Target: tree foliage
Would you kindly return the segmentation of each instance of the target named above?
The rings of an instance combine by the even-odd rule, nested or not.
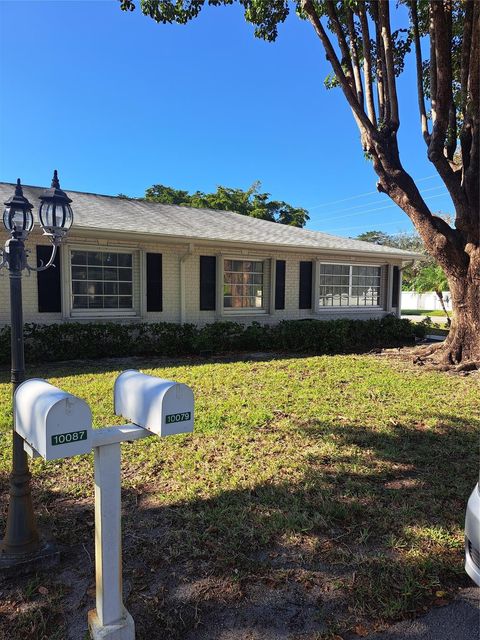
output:
[[[441,306],[447,317],[447,324],[451,327],[451,320],[447,310],[443,293],[449,290],[449,285],[445,273],[440,265],[431,260],[421,266],[415,274],[412,283],[412,290],[418,293],[425,293],[433,291],[439,299]]]
[[[390,234],[380,231],[367,231],[357,236],[356,239],[381,245],[393,247],[407,251],[421,253],[425,253],[425,249],[422,241],[420,237],[417,233],[404,233]]]
[[[261,182],[255,182],[249,189],[245,190],[222,186],[218,186],[215,192],[209,193],[198,191],[191,194],[187,191],[174,189],[174,188],[159,184],[154,185],[146,190],[145,198],[150,201],[154,201],[159,203],[236,212],[245,215],[290,226],[303,227],[310,218],[306,209],[293,206],[283,201],[270,200],[270,193],[260,192]]]
[[[355,238],[361,241],[368,242],[380,245],[388,245],[389,235],[382,231],[374,230],[370,230],[372,231],[367,231],[360,234]]]
[[[413,290],[419,293],[424,293],[432,291],[438,294],[445,291],[448,291],[448,281],[442,268],[437,264],[433,262],[429,262],[419,269],[413,280]]]

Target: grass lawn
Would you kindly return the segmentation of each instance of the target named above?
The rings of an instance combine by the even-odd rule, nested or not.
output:
[[[477,479],[480,376],[461,377],[415,368],[409,361],[389,355],[307,357],[249,360],[118,361],[53,365],[28,371],[90,401],[96,426],[122,423],[112,412],[112,387],[119,370],[133,367],[192,385],[196,400],[195,434],[161,440],[154,437],[123,446],[124,565],[126,606],[135,618],[138,640],[172,639],[197,640],[263,640],[341,638],[361,636],[382,625],[446,602],[459,586],[470,584],[463,570],[463,521],[467,499]],[[93,606],[93,495],[92,456],[85,456],[60,462],[33,461],[34,491],[39,521],[65,549],[57,570],[0,584],[0,639],[60,640],[85,638],[86,611]],[[10,394],[7,372],[0,372],[0,459],[3,530],[10,451]]]
[[[417,310],[419,309],[411,310],[404,310],[402,309],[401,313],[403,317],[404,316],[422,315],[432,317],[446,317],[446,313],[442,310]],[[450,314],[451,316],[451,311]]]

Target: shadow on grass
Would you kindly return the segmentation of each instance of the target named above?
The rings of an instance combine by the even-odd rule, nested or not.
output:
[[[144,356],[120,357],[86,360],[77,360],[40,363],[27,363],[26,368],[27,378],[37,377],[46,378],[52,377],[59,378],[78,374],[120,372],[129,368],[149,369],[153,368],[190,367],[217,364],[225,364],[239,362],[268,362],[280,360],[308,359],[314,357],[367,355],[371,353],[378,353],[380,349],[376,348],[370,351],[366,350],[355,352],[332,354],[277,352],[250,351],[241,353],[231,353],[215,354],[207,357],[198,355],[186,356],[156,356],[152,357]],[[0,384],[10,382],[10,370],[8,365],[0,365]],[[416,345],[405,345],[409,348]]]
[[[309,454],[302,477],[291,483],[274,481],[220,492],[212,497],[164,505],[153,478],[144,488],[123,490],[126,605],[136,621],[138,640],[173,639],[193,640],[318,638],[377,621],[391,621],[417,614],[437,600],[439,591],[447,593],[469,582],[463,570],[462,528],[466,502],[477,475],[477,434],[464,429],[465,423],[455,415],[437,415],[440,426],[433,430],[397,425],[382,433],[354,425],[333,426],[312,420],[295,427],[302,430],[307,442],[332,442],[326,453]],[[40,483],[36,494],[40,525],[49,526],[55,539],[65,548],[58,576],[46,576],[52,593],[60,593],[67,603],[45,627],[56,627],[61,614],[67,628],[79,626],[94,602],[86,587],[93,581],[93,499],[78,500],[70,494],[43,487]],[[10,640],[17,640],[14,621],[7,616]],[[19,581],[14,588],[25,591],[25,585]],[[94,482],[91,476],[82,481]]]

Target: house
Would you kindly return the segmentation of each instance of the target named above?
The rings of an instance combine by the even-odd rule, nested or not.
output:
[[[74,224],[55,261],[55,267],[23,278],[24,322],[49,323],[69,321],[141,321],[203,324],[217,320],[276,322],[286,319],[378,318],[391,313],[400,314],[401,266],[418,256],[410,252],[260,220],[229,212],[190,208],[95,194],[69,191],[74,213]],[[30,264],[37,265],[47,261],[50,255],[49,242],[37,224],[27,241]],[[0,279],[0,325],[9,323],[8,276]],[[37,210],[42,188],[24,186],[24,194]],[[14,191],[14,184],[0,183],[1,202],[6,201]],[[3,246],[7,236],[2,229],[0,239]]]

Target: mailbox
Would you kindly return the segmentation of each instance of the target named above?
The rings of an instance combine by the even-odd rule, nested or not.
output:
[[[36,451],[46,460],[50,460],[74,456],[92,452],[92,417],[90,408],[86,402],[56,387],[41,379],[31,379],[24,382],[17,388],[14,398],[14,418],[15,430],[26,442],[30,447]]]
[[[116,415],[120,415],[137,425],[149,430],[160,436],[164,436],[192,432],[194,420],[194,400],[192,390],[186,385],[144,374],[134,370],[128,370],[118,375],[114,388],[114,407]]]

